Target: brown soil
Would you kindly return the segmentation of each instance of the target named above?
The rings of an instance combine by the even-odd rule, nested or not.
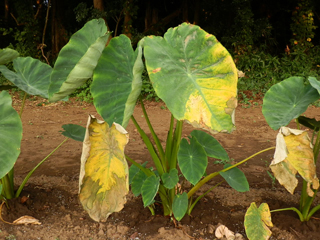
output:
[[[21,195],[29,198],[25,203],[21,203],[21,198],[9,201],[10,210],[3,206],[2,213],[3,219],[10,222],[24,215],[34,216],[43,224],[39,225],[16,226],[0,222],[0,239],[50,239],[54,240],[79,239],[215,239],[214,231],[218,224],[226,225],[230,230],[245,235],[243,222],[245,212],[251,202],[260,203],[264,202],[268,203],[271,209],[298,206],[300,196],[298,190],[293,196],[277,183],[273,183],[267,173],[268,167],[273,156],[273,150],[255,157],[240,167],[245,173],[250,184],[250,191],[245,193],[239,193],[230,188],[227,184],[223,184],[216,188],[197,204],[193,211],[191,216],[186,216],[176,228],[170,218],[162,216],[159,208],[156,216],[152,216],[147,208],[143,208],[142,199],[129,194],[125,207],[121,212],[112,214],[106,223],[95,223],[81,207],[77,195],[82,143],[73,140],[69,140],[55,153],[33,174]],[[85,126],[89,114],[97,115],[95,109],[92,105],[73,100],[64,103],[48,104],[39,98],[32,98],[27,101],[22,118],[24,131],[22,143],[21,154],[15,166],[15,180],[18,185],[31,169],[65,139],[59,132],[63,124],[73,123]],[[230,134],[220,134],[214,135],[225,148],[232,159],[237,162],[261,150],[275,145],[275,139],[277,132],[268,127],[261,112],[261,100],[258,105],[252,104],[250,108],[238,107],[236,113],[236,122],[237,130]],[[272,213],[272,219],[275,226],[271,229],[273,233],[271,239],[297,240],[304,239],[320,240],[320,211],[307,223],[301,223],[293,211]],[[160,137],[164,141],[166,137],[170,114],[163,103],[147,103],[147,108],[151,121]],[[127,129],[130,135],[130,141],[126,148],[126,154],[139,162],[152,161],[142,141],[131,122]],[[141,107],[137,106],[134,113],[137,120],[145,127],[142,115]],[[202,193],[222,180],[219,178],[214,178],[201,189]],[[311,106],[307,112],[307,116],[320,117],[319,109]],[[220,169],[222,165],[214,165],[211,158],[207,173]],[[15,95],[14,106],[18,111],[22,101]],[[185,137],[193,128],[185,123],[184,133]],[[320,204],[319,192],[314,204]]]

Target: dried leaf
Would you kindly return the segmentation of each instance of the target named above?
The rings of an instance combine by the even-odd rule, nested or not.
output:
[[[22,204],[26,202],[29,198],[29,196],[22,196],[20,200],[20,201]]]
[[[308,135],[307,132],[299,130],[287,128],[288,127],[281,127],[279,132],[277,136],[276,145],[276,149],[273,160],[271,163],[270,167],[278,181],[282,185],[283,185],[292,195],[299,181],[296,178],[296,174],[298,173],[302,176],[304,180],[308,182],[308,190],[307,188],[308,195],[312,197],[314,193],[311,188],[315,189],[319,188],[319,181],[316,175],[316,166],[314,162],[313,148]]]
[[[218,239],[235,240],[242,240],[244,239],[242,235],[238,233],[236,234],[228,229],[225,225],[221,225],[216,229],[215,234],[215,235]]]
[[[18,225],[26,225],[30,224],[37,225],[41,225],[41,222],[37,219],[31,216],[26,216],[28,215],[24,216],[23,216],[19,218],[14,221],[13,220],[13,224]]]

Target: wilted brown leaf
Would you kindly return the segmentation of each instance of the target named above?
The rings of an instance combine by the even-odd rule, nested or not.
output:
[[[24,216],[23,216],[19,218],[14,221],[13,220],[13,224],[18,225],[26,225],[30,224],[37,225],[41,225],[41,222],[37,219],[31,216],[26,216],[28,215]]]

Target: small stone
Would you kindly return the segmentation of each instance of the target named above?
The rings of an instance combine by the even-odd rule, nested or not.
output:
[[[80,226],[75,226],[77,227],[74,227],[75,232],[76,231],[81,229]]]
[[[71,221],[71,217],[70,214],[66,214],[68,215],[64,215],[66,216],[64,217],[66,221],[70,222]]]
[[[215,229],[214,225],[210,224],[209,223],[207,227],[207,231],[209,234],[213,234],[215,230]]]
[[[101,228],[98,233],[98,235],[102,236],[103,234],[104,236],[104,232]]]
[[[124,235],[130,230],[130,228],[126,226],[120,225],[118,225],[117,228],[117,232]]]

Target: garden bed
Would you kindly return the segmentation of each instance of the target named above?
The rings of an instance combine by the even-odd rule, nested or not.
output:
[[[259,204],[264,202],[268,203],[271,209],[299,206],[299,193],[292,195],[268,175],[269,165],[273,157],[273,151],[266,152],[253,158],[239,168],[245,173],[250,185],[250,191],[245,193],[239,193],[232,189],[226,184],[222,184],[211,192],[196,205],[191,216],[187,216],[176,226],[170,218],[161,216],[160,204],[156,212],[156,216],[152,216],[148,208],[143,208],[142,200],[130,194],[127,198],[127,203],[121,212],[112,214],[105,223],[94,222],[83,209],[78,199],[78,184],[82,143],[70,139],[33,174],[20,196],[29,198],[21,204],[21,198],[9,201],[10,210],[4,206],[2,210],[3,219],[10,222],[24,215],[29,215],[38,219],[42,225],[15,226],[0,222],[0,239],[51,239],[55,240],[76,239],[215,239],[214,232],[219,223],[225,225],[231,230],[245,235],[243,222],[245,213],[251,202]],[[89,113],[99,117],[93,105],[73,100],[67,102],[48,104],[40,98],[30,98],[27,102],[22,116],[23,128],[23,137],[20,156],[15,167],[15,176],[17,183],[21,182],[27,173],[48,154],[63,141],[64,137],[60,132],[62,125],[70,123],[85,126]],[[277,133],[268,126],[261,112],[261,100],[247,108],[239,106],[236,110],[236,130],[231,134],[218,134],[214,136],[228,152],[230,158],[237,162],[265,148],[275,146],[275,140]],[[320,212],[316,213],[308,223],[301,223],[294,212],[289,211],[285,212],[272,213],[273,228],[271,228],[273,234],[270,239],[311,239],[315,240],[320,239],[318,229],[320,229]],[[146,106],[151,121],[161,141],[165,141],[170,114],[163,103],[148,102]],[[151,160],[148,152],[132,122],[127,127],[130,137],[130,141],[126,148],[126,154],[140,163]],[[133,115],[143,128],[145,125],[141,107],[137,106]],[[305,115],[320,118],[319,108],[310,107]],[[222,180],[222,178],[214,178],[200,190],[204,192]],[[223,167],[221,165],[213,165],[214,159],[209,164],[208,173]],[[18,108],[21,104],[17,94],[13,101],[13,106]],[[183,135],[187,135],[194,129],[190,126],[185,126]],[[319,204],[319,196],[314,203]]]

